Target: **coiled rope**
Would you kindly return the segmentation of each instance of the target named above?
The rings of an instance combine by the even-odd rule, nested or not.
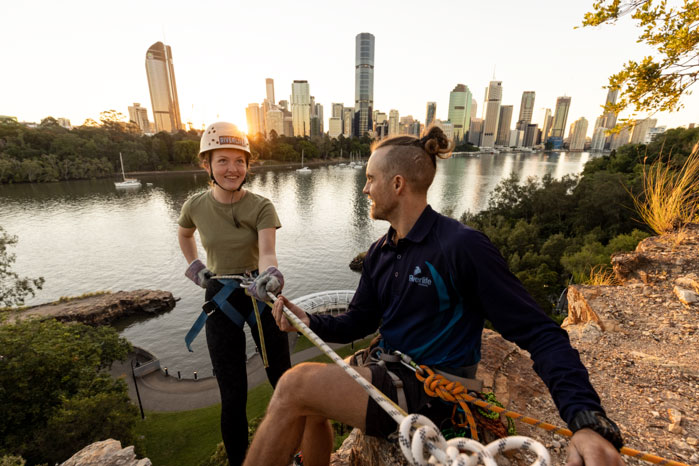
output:
[[[572,438],[573,433],[568,429],[559,427],[503,408],[486,402],[478,398],[468,394],[467,390],[459,383],[450,381],[443,376],[435,373],[427,366],[419,365],[426,377],[416,370],[416,377],[425,384],[425,391],[431,396],[438,397],[444,400],[459,404],[463,408],[464,404],[468,402],[510,418],[519,420],[525,423],[541,429]],[[688,466],[687,464],[667,459],[623,446],[620,452],[625,455],[654,464],[666,466]]]
[[[456,438],[446,441],[432,421],[422,415],[410,415],[365,379],[338,355],[291,311],[284,306],[283,311],[290,323],[350,376],[354,381],[360,385],[377,404],[399,424],[399,445],[408,462],[422,466],[430,464],[431,456],[442,466],[473,466],[482,462],[485,466],[497,466],[493,456],[504,451],[515,449],[524,449],[533,451],[538,456],[532,466],[550,466],[551,462],[549,454],[543,445],[536,441],[525,437],[505,437],[485,446],[470,439]],[[271,292],[267,294],[273,302],[277,299]],[[469,451],[476,454],[470,456],[465,453]],[[425,457],[425,450],[429,456]]]

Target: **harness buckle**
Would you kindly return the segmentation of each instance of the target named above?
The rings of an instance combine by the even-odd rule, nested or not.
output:
[[[216,303],[213,301],[206,301],[202,307],[203,311],[205,312],[207,316],[210,316],[216,311],[217,307]]]

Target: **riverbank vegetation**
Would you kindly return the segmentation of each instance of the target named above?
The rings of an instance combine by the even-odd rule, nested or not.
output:
[[[515,175],[505,179],[497,186],[485,211],[463,214],[461,221],[486,233],[501,252],[512,270],[547,313],[553,313],[559,297],[569,283],[600,283],[609,277],[610,257],[612,253],[633,250],[640,240],[650,235],[654,231],[635,209],[635,203],[650,204],[649,210],[663,216],[668,209],[691,205],[690,198],[697,205],[699,180],[699,168],[693,148],[699,139],[699,128],[687,129],[678,128],[669,131],[648,145],[626,145],[611,153],[589,161],[579,177],[568,176],[558,180],[546,175],[541,179],[519,180]],[[690,218],[686,214],[680,222],[676,213],[669,216],[674,229]],[[672,193],[682,191],[681,202],[673,201]],[[648,185],[665,187],[663,193],[650,189]],[[673,208],[659,199],[670,200]]]
[[[112,378],[106,370],[115,360],[125,360],[132,346],[112,328],[105,326],[95,328],[78,323],[66,324],[50,319],[45,321],[29,320],[10,325],[0,325],[0,391],[3,400],[0,404],[0,455],[21,455],[29,464],[60,463],[90,443],[109,438],[119,439],[124,445],[140,445],[133,430],[138,418],[138,409],[130,401],[125,381]]]
[[[0,118],[0,183],[35,182],[47,182],[111,177],[120,171],[119,153],[123,156],[126,171],[158,171],[197,167],[200,135],[195,131],[171,133],[162,132],[152,135],[143,135],[134,123],[126,123],[122,114],[112,110],[101,113],[100,121],[88,120],[83,125],[68,129],[61,127],[53,117],[47,117],[34,129],[7,117]],[[368,137],[331,139],[326,135],[315,138],[277,136],[274,132],[268,141],[261,136],[251,138],[251,149],[254,158],[262,161],[301,162],[302,152],[306,160],[317,158],[326,159],[341,157],[348,158],[352,154],[368,157],[371,142]]]

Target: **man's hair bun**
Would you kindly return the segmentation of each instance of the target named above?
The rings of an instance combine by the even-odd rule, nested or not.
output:
[[[433,126],[428,129],[426,133],[419,141],[421,146],[434,162],[436,157],[444,158],[448,158],[452,148],[452,144],[440,127]]]

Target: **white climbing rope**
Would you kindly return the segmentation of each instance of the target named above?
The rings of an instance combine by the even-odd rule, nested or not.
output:
[[[550,466],[551,462],[548,450],[540,443],[527,437],[517,436],[502,438],[485,446],[471,439],[457,438],[446,441],[433,422],[424,416],[407,413],[364,378],[338,355],[291,311],[284,305],[283,312],[292,325],[305,336],[362,387],[375,402],[395,420],[399,427],[399,445],[406,458],[414,465],[473,466],[481,463],[485,466],[496,466],[495,456],[509,450],[519,449],[533,451],[537,456],[537,460],[530,466]],[[271,292],[267,294],[273,303],[277,299]],[[464,452],[473,452],[470,456]]]

